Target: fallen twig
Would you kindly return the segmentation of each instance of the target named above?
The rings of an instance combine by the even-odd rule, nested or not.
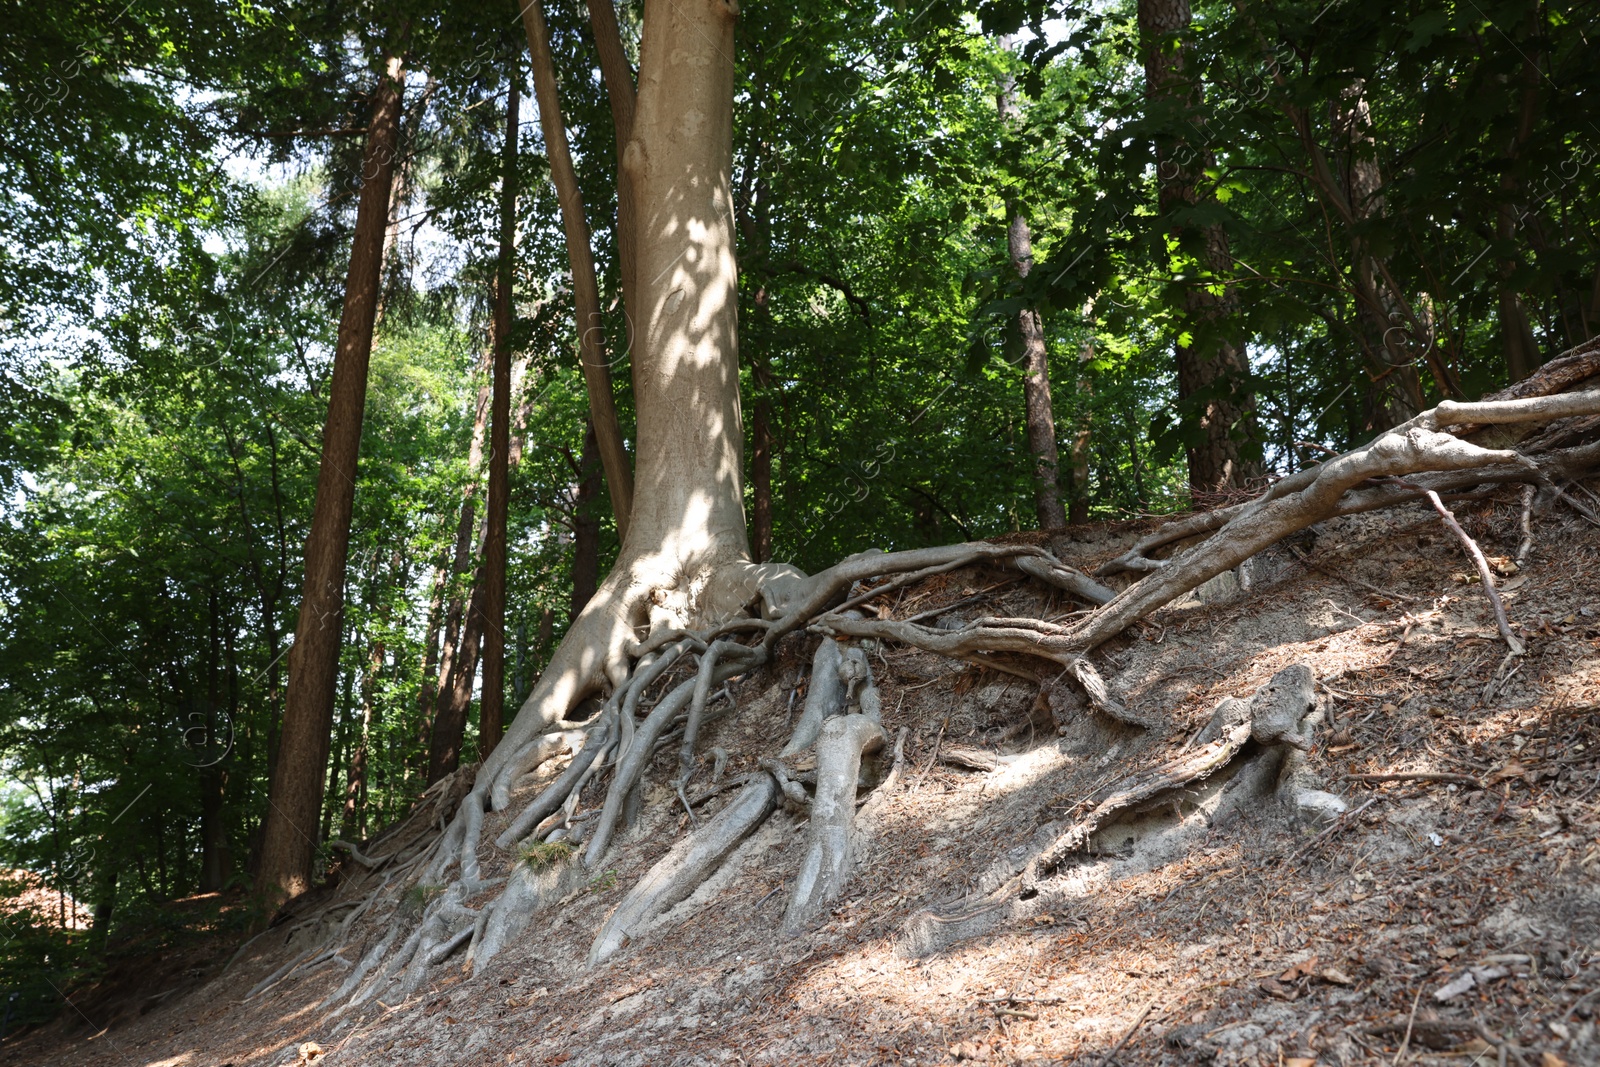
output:
[[[1376,774],[1347,774],[1342,777],[1351,780],[1373,782],[1434,782],[1466,785],[1481,790],[1489,787],[1480,779],[1469,775],[1441,772],[1397,772]]]
[[[1148,1002],[1135,1021],[1112,1048],[1099,1060],[1099,1067],[1107,1067],[1123,1049],[1146,1020],[1153,1010],[1160,999],[1159,995]]]
[[[1512,632],[1503,603],[1494,585],[1493,576],[1486,559],[1477,544],[1463,529],[1435,491],[1429,489],[1425,495],[1444,523],[1460,541],[1474,562],[1483,586],[1493,608],[1499,630],[1513,656],[1522,656],[1526,650],[1524,643]]]
[[[1398,1065],[1407,1051],[1412,1034],[1418,1005],[1422,991],[1419,987],[1415,996],[1403,1040],[1391,1065]]]
[[[1306,853],[1340,830],[1347,828],[1354,819],[1382,799],[1381,795],[1369,800],[1361,806],[1341,816],[1331,825],[1294,853],[1290,858],[1291,862],[1297,860]]]
[[[1533,506],[1537,492],[1536,486],[1530,484],[1523,487],[1521,497],[1520,526],[1522,537],[1514,560],[1519,571],[1525,566],[1532,549],[1533,535],[1531,520]]]

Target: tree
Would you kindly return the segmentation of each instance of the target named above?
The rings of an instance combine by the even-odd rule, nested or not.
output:
[[[278,759],[269,793],[269,810],[264,823],[258,890],[269,899],[284,899],[308,889],[331,734],[339,662],[346,562],[374,323],[381,280],[382,256],[398,142],[404,71],[400,57],[388,55],[372,97],[356,228],[353,240],[324,431],[315,508],[306,547],[305,589],[295,636]]]
[[[1022,357],[1025,413],[1029,446],[1032,453],[1035,509],[1039,527],[1047,530],[1065,527],[1067,520],[1059,485],[1059,460],[1054,412],[1051,397],[1048,357],[1042,322],[1038,311],[1030,306],[1016,310],[1011,330],[1013,347],[1019,349]],[[1026,279],[1033,266],[1032,236],[1027,215],[1013,198],[1005,204],[1009,222],[1007,234],[1008,254],[1011,266],[1020,278]],[[1003,123],[1017,115],[1014,80],[1007,76],[998,93],[998,114]]]
[[[500,199],[500,233],[494,302],[492,391],[487,516],[484,558],[483,655],[479,729],[480,757],[486,757],[496,748],[503,731],[507,546],[509,499],[510,412],[515,232],[518,171],[519,65],[513,62],[506,109],[506,126]]]
[[[633,480],[613,399],[609,364],[605,355],[604,334],[589,229],[568,146],[565,124],[558,93],[542,7],[540,0],[531,0],[522,9],[547,156],[561,206],[568,255],[570,260],[580,356],[592,420],[620,536],[626,541],[632,510]]]
[[[1158,212],[1170,231],[1175,274],[1180,278],[1184,313],[1178,324],[1176,355],[1179,400],[1193,426],[1186,435],[1191,490],[1202,492],[1241,486],[1259,472],[1259,465],[1248,457],[1254,446],[1253,400],[1246,383],[1248,368],[1229,321],[1236,300],[1229,279],[1233,269],[1228,239],[1220,223],[1200,221],[1209,197],[1202,189],[1203,170],[1210,161],[1205,150],[1195,151],[1186,135],[1171,133],[1188,125],[1199,94],[1189,61],[1187,37],[1191,18],[1189,0],[1138,0],[1138,18],[1147,97],[1167,132],[1157,139]]]

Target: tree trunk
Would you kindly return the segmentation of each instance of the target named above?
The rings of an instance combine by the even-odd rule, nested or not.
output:
[[[1193,339],[1175,346],[1180,407],[1198,412],[1197,420],[1185,413],[1190,488],[1201,492],[1241,486],[1260,473],[1259,464],[1242,458],[1240,444],[1252,445],[1256,439],[1253,397],[1244,386],[1247,364],[1228,322],[1237,301],[1227,280],[1233,271],[1229,242],[1221,226],[1168,223],[1183,256],[1195,262],[1177,269],[1198,279],[1185,284],[1181,332]],[[1189,0],[1138,0],[1138,18],[1148,99],[1158,112],[1189,110],[1199,103],[1199,90],[1187,67],[1187,45],[1171,45],[1188,32],[1191,19]],[[1210,161],[1209,151],[1179,135],[1157,139],[1158,210],[1164,219],[1200,203],[1203,170]],[[1210,291],[1219,279],[1226,285],[1221,297]]]
[[[741,424],[737,343],[737,283],[731,187],[734,4],[726,0],[694,0],[669,6],[654,0],[646,5],[636,116],[624,160],[638,210],[636,348],[632,371],[638,408],[638,469],[632,518],[619,560],[571,628],[478,781],[491,781],[512,753],[602,685],[626,676],[628,646],[653,605],[694,615],[706,586],[720,567],[749,561],[743,510]]]
[[[505,623],[510,434],[511,336],[514,315],[513,288],[516,207],[520,64],[513,63],[508,96],[500,209],[500,238],[495,299],[491,430],[484,565],[482,693],[479,720],[479,751],[485,758],[498,743],[502,734],[505,680]]]
[[[455,541],[452,573],[458,576],[473,573],[470,583],[456,585],[446,608],[444,636],[438,662],[438,672],[432,704],[432,716],[419,724],[419,740],[426,750],[426,782],[431,785],[443,773],[439,769],[447,764],[454,770],[454,757],[444,757],[442,747],[459,752],[460,735],[451,721],[445,722],[441,733],[440,716],[450,719],[454,709],[446,703],[453,700],[457,662],[467,644],[465,623],[469,604],[477,594],[479,572],[472,570],[472,559],[477,522],[476,507],[477,477],[481,467],[492,397],[492,349],[490,354],[491,380],[480,387],[476,401],[474,422],[469,453],[469,481],[463,491],[463,502]]]
[[[636,105],[636,88],[631,68],[621,41],[613,0],[586,0],[601,70],[613,118],[617,157],[617,203],[616,240],[627,327],[626,342],[630,352],[634,346],[634,316],[640,313],[636,303],[637,217],[634,193],[622,160],[631,137]]]
[[[1384,281],[1380,262],[1370,253],[1369,242],[1354,233],[1356,224],[1385,213],[1381,171],[1375,155],[1375,144],[1364,84],[1357,80],[1331,105],[1334,132],[1345,148],[1344,187],[1351,217],[1352,279],[1371,380],[1365,402],[1368,426],[1375,431],[1390,428],[1416,415],[1426,404],[1398,301]]]
[[[1522,185],[1516,175],[1516,166],[1532,133],[1538,111],[1541,76],[1538,64],[1542,55],[1536,50],[1532,56],[1524,54],[1517,127],[1506,153],[1500,183],[1503,199],[1497,210],[1497,237],[1505,246],[1514,248],[1522,217],[1514,203]],[[1520,381],[1533,373],[1542,361],[1515,278],[1522,265],[1520,256],[1512,255],[1499,260],[1500,289],[1498,295],[1498,310],[1509,383]],[[1532,13],[1535,20],[1541,16],[1536,4]],[[1530,39],[1536,41],[1539,35],[1533,34]]]
[[[596,454],[597,446],[592,422],[588,422],[577,466],[577,480],[572,514],[574,545],[571,572],[572,587],[569,618],[575,620],[595,593],[599,580],[599,547],[600,521],[595,512],[600,491],[600,466]]]
[[[203,723],[196,723],[190,729],[203,729],[203,745],[198,751],[201,819],[201,869],[198,889],[202,893],[220,892],[231,872],[224,809],[225,777],[221,764],[223,754],[215,751],[219,730],[218,713],[221,703],[220,669],[221,647],[221,627],[219,599],[214,585],[208,596],[209,624],[207,659],[207,693]]]
[[[589,230],[569,149],[541,1],[531,0],[521,11],[532,60],[534,83],[548,162],[561,206],[566,244],[571,268],[580,355],[588,398],[619,534],[625,541],[631,521],[634,482],[615,408]]]
[[[1036,517],[1040,530],[1059,529],[1067,524],[1059,486],[1059,457],[1042,320],[1037,310],[1027,307],[1018,310],[1009,326],[1013,350],[1020,355],[1023,368],[1024,404]],[[1015,200],[1007,201],[1009,262],[1019,278],[1026,279],[1033,265],[1031,230],[1026,214]],[[1014,81],[1007,75],[996,100],[1001,123],[1008,123],[1021,118],[1013,97]],[[1002,41],[1002,47],[1010,49],[1010,39]]]
[[[1025,415],[1032,466],[1036,516],[1041,530],[1064,528],[1066,520],[1059,484],[1059,459],[1046,349],[1040,315],[1035,309],[1025,308],[1017,312],[1013,325],[1023,353]],[[1019,210],[1013,214],[1008,241],[1012,265],[1023,278],[1032,266],[1031,235],[1027,219]]]
[[[429,749],[428,784],[432,784],[459,767],[474,681],[476,677],[483,633],[485,586],[483,567],[474,576],[473,589],[465,617],[460,643],[449,673],[439,692]]]
[[[305,553],[305,591],[299,616],[278,761],[270,786],[258,890],[268,900],[279,901],[310,889],[319,810],[321,806],[339,663],[344,578],[384,235],[397,142],[404,73],[399,57],[390,57],[374,94],[362,172],[363,178],[343,309],[338,334],[312,522]]]
[[[1092,333],[1082,346],[1078,359],[1077,400],[1079,408],[1073,433],[1070,455],[1071,471],[1071,494],[1068,520],[1071,525],[1085,524],[1089,518],[1090,490],[1090,453],[1093,441],[1090,399],[1093,393],[1093,380],[1091,376],[1091,366],[1094,356],[1094,340]]]

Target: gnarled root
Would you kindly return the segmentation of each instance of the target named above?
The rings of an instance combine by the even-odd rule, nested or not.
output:
[[[903,947],[914,954],[931,951],[992,929],[999,921],[1052,905],[1050,879],[1076,858],[1092,859],[1097,848],[1117,836],[1112,830],[1150,812],[1170,811],[1176,823],[1152,835],[1161,838],[1194,832],[1186,826],[1185,805],[1212,823],[1224,821],[1276,791],[1283,801],[1297,802],[1308,785],[1299,754],[1310,745],[1311,713],[1315,705],[1312,673],[1304,665],[1294,665],[1279,672],[1249,700],[1223,699],[1190,751],[1115,783],[1089,813],[1071,824],[1040,827],[1024,857],[1003,857],[979,882],[989,890],[952,908],[922,913],[909,922]]]
[[[810,810],[806,850],[783,921],[786,930],[795,931],[841,892],[852,867],[852,829],[856,813],[855,801],[863,754],[880,749],[887,740],[881,724],[875,716],[854,714],[833,718],[822,725],[817,742],[817,783]]]
[[[1012,673],[1020,673],[992,656],[995,652],[1010,652],[1041,657],[1063,666],[1083,688],[1093,708],[1122,723],[1147,728],[1153,724],[1130,710],[1113,696],[1095,669],[1082,653],[1082,646],[1069,628],[1042,620],[1023,618],[979,618],[952,632],[906,622],[858,619],[828,613],[815,626],[820,631],[858,637],[885,638],[950,657]]]
[[[777,803],[778,786],[771,776],[759,772],[712,820],[675,846],[643,876],[606,921],[592,945],[588,960],[591,967],[612,956],[635,933],[650,921],[690,895],[705,877],[772,813]]]

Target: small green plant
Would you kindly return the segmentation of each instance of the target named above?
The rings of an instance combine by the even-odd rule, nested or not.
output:
[[[424,910],[430,902],[446,890],[447,886],[423,883],[419,883],[407,889],[402,900],[402,908],[409,912],[419,912]]]
[[[554,842],[538,842],[523,848],[521,854],[524,861],[535,870],[542,870],[563,862],[576,852],[576,846],[568,841],[556,841]]]
[[[602,892],[616,887],[618,879],[616,870],[611,869],[595,876],[590,882],[587,888],[592,892]]]

